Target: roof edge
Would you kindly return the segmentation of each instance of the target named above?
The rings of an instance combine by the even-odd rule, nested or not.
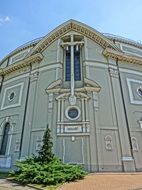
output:
[[[45,47],[46,48],[52,43],[56,40],[63,36],[64,35],[68,32],[72,30],[86,36],[91,39],[98,43],[99,44],[104,47],[108,47],[116,50],[122,52],[120,48],[119,48],[110,40],[102,34],[93,28],[85,24],[75,20],[71,19],[70,19],[57,27],[45,36],[33,49],[27,56],[36,53],[44,51]]]

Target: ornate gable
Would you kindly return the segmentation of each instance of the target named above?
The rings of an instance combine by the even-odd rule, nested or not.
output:
[[[80,34],[85,36],[89,38],[97,43],[104,48],[110,48],[117,51],[121,52],[121,50],[114,44],[100,33],[94,29],[84,24],[74,20],[70,20],[66,22],[59,26],[44,37],[33,49],[30,53],[29,55],[36,54],[36,53],[44,51],[46,48],[56,40],[60,38],[67,33],[71,31],[74,31],[80,33]]]

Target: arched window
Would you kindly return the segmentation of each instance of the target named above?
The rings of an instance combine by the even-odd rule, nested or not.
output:
[[[5,155],[6,154],[6,150],[8,141],[8,133],[10,129],[10,123],[6,123],[3,130],[3,135],[1,144],[0,155]]]

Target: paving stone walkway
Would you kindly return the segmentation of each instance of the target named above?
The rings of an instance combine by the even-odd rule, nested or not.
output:
[[[35,190],[35,188],[31,188],[27,186],[21,186],[15,183],[13,183],[9,181],[4,179],[0,179],[0,190]]]
[[[142,173],[132,173],[128,174],[124,173],[115,173],[111,174],[109,173],[104,173],[102,174],[95,174],[89,175],[83,180],[66,184],[58,189],[59,190],[142,190]]]
[[[59,188],[57,189],[60,190],[142,190],[142,173],[101,173],[97,174],[92,174],[85,177],[85,179],[77,181],[78,182],[67,183]],[[0,190],[35,190],[35,188],[31,188],[27,186],[21,186],[15,183],[11,183],[10,181],[4,179],[0,179]]]

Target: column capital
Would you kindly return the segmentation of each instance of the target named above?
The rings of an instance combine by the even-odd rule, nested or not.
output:
[[[108,68],[110,76],[116,78],[118,78],[118,74],[119,72],[117,68],[118,67],[110,67]]]
[[[34,73],[33,71],[30,75],[30,78],[31,82],[37,80],[39,75],[39,73],[40,72],[36,71]]]

